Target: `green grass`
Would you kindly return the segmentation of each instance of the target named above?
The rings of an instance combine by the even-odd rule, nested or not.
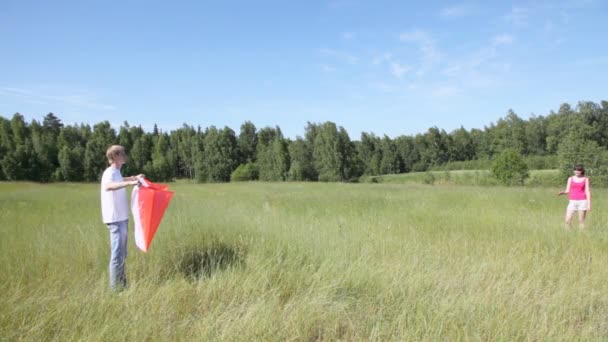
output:
[[[444,171],[412,172],[412,173],[386,175],[378,176],[365,176],[361,178],[361,182],[366,183],[415,184],[445,184],[475,186],[495,186],[499,185],[498,180],[494,178],[489,170],[462,170],[450,171],[446,170]],[[565,187],[565,181],[560,178],[558,170],[531,170],[525,182],[525,186],[530,187]]]
[[[586,231],[564,231],[562,222],[566,201],[555,196],[557,189],[456,186],[452,185],[384,184],[256,183],[198,185],[179,183],[171,185],[176,194],[148,254],[135,249],[131,229],[127,266],[130,288],[118,295],[109,294],[107,269],[109,246],[107,229],[100,222],[99,185],[0,183],[0,337],[7,340],[294,340],[604,340],[608,334],[608,239],[607,190],[594,190],[594,208]]]

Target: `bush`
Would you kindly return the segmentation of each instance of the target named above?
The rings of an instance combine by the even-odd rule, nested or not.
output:
[[[582,164],[586,171],[586,175],[590,177],[593,185],[604,187],[608,187],[608,150],[598,145],[596,142],[578,138],[574,135],[569,135],[567,139],[562,142],[559,146],[558,152],[560,176],[563,182],[573,173],[574,164]]]
[[[519,153],[511,149],[506,149],[497,156],[492,165],[492,175],[501,183],[505,185],[523,185],[525,180],[529,177],[528,167],[523,158]]]
[[[558,168],[558,159],[557,155],[546,155],[542,156],[536,155],[528,155],[524,159],[530,170],[552,170]]]
[[[530,187],[555,187],[560,188],[564,186],[565,182],[560,175],[559,171],[555,169],[553,170],[536,170],[530,173],[530,177],[525,181],[525,186]]]
[[[436,179],[436,178],[432,172],[430,172],[426,171],[423,180],[424,185],[425,184],[432,185],[435,183]]]
[[[251,181],[258,180],[259,176],[259,172],[257,167],[255,163],[249,163],[245,164],[241,164],[232,172],[231,177],[231,182],[246,181]]]
[[[453,161],[440,165],[434,166],[430,169],[434,171],[444,171],[473,170],[487,170],[491,168],[491,161],[487,159],[475,159],[477,160],[457,161]]]

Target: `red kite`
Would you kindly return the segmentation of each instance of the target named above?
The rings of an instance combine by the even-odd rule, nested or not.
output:
[[[132,211],[134,218],[134,227],[135,242],[138,248],[145,252],[148,250],[159,225],[174,193],[168,190],[168,186],[161,184],[156,184],[142,178],[139,185],[135,187],[132,192],[131,205]]]

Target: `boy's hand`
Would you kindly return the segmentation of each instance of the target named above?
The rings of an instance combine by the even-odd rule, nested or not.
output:
[[[145,178],[145,175],[144,174],[141,174],[134,176],[135,179],[140,180],[143,178]]]
[[[133,180],[126,182],[130,185],[134,185],[132,186],[137,185],[139,184],[139,180],[135,179],[137,180]]]

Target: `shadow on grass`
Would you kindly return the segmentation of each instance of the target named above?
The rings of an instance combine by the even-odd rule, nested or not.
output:
[[[172,278],[179,274],[191,281],[196,281],[202,278],[207,278],[219,271],[234,267],[244,267],[244,252],[238,250],[227,244],[220,242],[214,242],[210,244],[202,246],[189,246],[178,249],[172,254],[170,267],[166,268],[166,272],[163,272],[163,278]]]

